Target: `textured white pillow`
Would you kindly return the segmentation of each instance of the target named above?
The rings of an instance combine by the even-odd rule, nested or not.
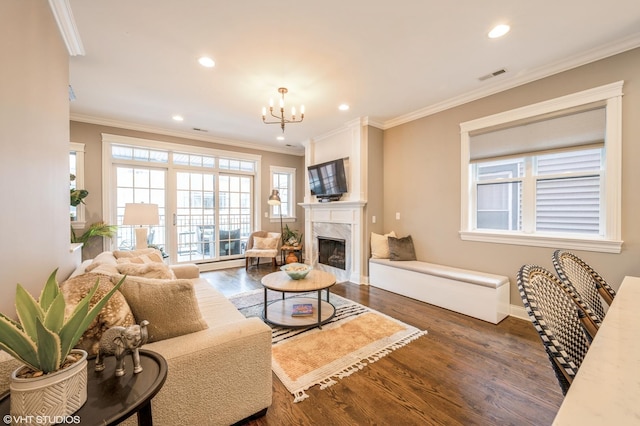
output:
[[[151,253],[147,254],[142,254],[136,257],[125,257],[116,259],[117,264],[124,264],[129,263],[142,264],[163,263],[161,255],[157,253]]]
[[[382,235],[371,232],[371,257],[375,259],[387,259],[390,257],[390,253],[388,241],[388,236],[396,237],[395,231],[391,231],[390,233]]]
[[[256,249],[276,249],[277,247],[278,239],[276,238],[269,238],[253,237],[254,243],[253,247]]]
[[[162,263],[155,262],[153,263],[145,263],[141,264],[135,263],[117,263],[117,271],[122,274],[143,277],[161,279],[175,279],[176,276],[168,266]]]

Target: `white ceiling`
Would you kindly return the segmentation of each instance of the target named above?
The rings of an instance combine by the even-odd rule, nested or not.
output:
[[[86,55],[70,57],[70,81],[77,99],[71,103],[71,119],[209,140],[262,146],[279,151],[300,153],[302,141],[328,133],[355,119],[367,116],[370,124],[385,128],[604,57],[640,46],[640,0],[548,0],[544,1],[516,0],[395,0],[326,0],[314,2],[288,0],[182,1],[153,0],[69,0]],[[282,133],[279,126],[261,123],[261,110],[283,85],[288,88],[287,106],[305,104],[305,122],[286,126],[284,142],[275,140]],[[512,31],[501,39],[488,39],[487,32],[497,23],[509,23]],[[196,62],[201,55],[209,55],[217,62],[214,69],[205,69]],[[478,78],[503,68],[508,72],[482,82]],[[339,103],[350,103],[350,111],[338,111]],[[171,120],[174,114],[185,116],[182,124]]]

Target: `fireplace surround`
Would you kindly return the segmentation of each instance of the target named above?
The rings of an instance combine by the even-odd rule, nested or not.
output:
[[[356,283],[363,283],[362,275],[364,270],[363,261],[364,240],[362,224],[364,220],[364,212],[365,202],[357,201],[338,201],[325,203],[303,203],[302,205],[305,209],[305,258],[309,260],[311,265],[315,268],[329,272],[335,275],[338,282],[350,281]],[[318,237],[344,241],[344,268],[322,263],[320,261]]]

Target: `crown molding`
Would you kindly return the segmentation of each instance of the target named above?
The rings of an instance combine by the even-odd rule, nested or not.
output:
[[[69,121],[73,121],[104,126],[124,129],[168,136],[200,141],[261,151],[264,151],[297,156],[304,156],[304,149],[292,147],[288,149],[242,141],[221,138],[205,135],[197,135],[188,132],[173,130],[121,121],[107,119],[71,113]]]
[[[69,1],[70,0],[49,0],[49,4],[57,24],[70,56],[85,55],[85,51],[78,31]]]
[[[620,40],[600,46],[580,54],[568,57],[564,60],[533,69],[520,77],[516,77],[498,82],[447,100],[418,110],[396,118],[385,121],[382,128],[384,130],[422,118],[455,107],[541,79],[599,60],[640,47],[640,31]]]

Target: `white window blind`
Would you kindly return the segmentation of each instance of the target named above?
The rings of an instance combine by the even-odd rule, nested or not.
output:
[[[585,106],[585,110],[571,110],[561,112],[557,114],[535,117],[516,124],[512,123],[507,127],[499,127],[495,129],[484,129],[480,132],[470,134],[470,158],[472,162],[484,159],[518,155],[592,144],[603,144],[606,128],[605,110],[604,106]]]

